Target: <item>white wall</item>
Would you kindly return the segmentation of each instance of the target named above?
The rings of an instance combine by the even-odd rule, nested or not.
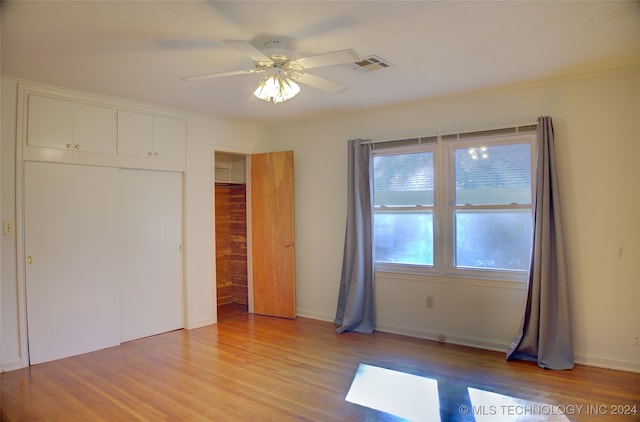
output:
[[[264,151],[266,130],[263,125],[217,118],[191,113],[188,117],[188,136],[187,169],[185,173],[185,218],[184,258],[186,307],[184,320],[186,327],[191,328],[216,322],[214,281],[215,263],[212,239],[213,225],[212,165],[213,153],[216,149],[227,151],[248,153]],[[20,326],[19,292],[16,268],[16,235],[1,236],[0,331],[1,335],[0,348],[0,370],[11,370],[23,366],[25,354],[21,349]],[[2,221],[16,222],[15,170],[17,81],[3,77],[1,91],[2,108],[1,123],[1,186],[2,192],[1,211]]]
[[[1,235],[0,248],[1,268],[0,279],[0,331],[2,335],[0,347],[2,352],[0,366],[6,370],[20,367],[22,358],[18,319],[18,294],[16,274],[16,235]],[[0,135],[1,139],[0,168],[0,175],[2,196],[0,212],[3,221],[8,221],[16,223],[15,204],[15,157],[17,85],[15,82],[2,79],[0,88],[1,96]]]
[[[495,128],[533,122],[541,115],[551,115],[554,120],[568,253],[576,359],[582,363],[640,371],[640,346],[631,346],[633,334],[640,329],[640,315],[637,304],[640,286],[633,264],[640,259],[640,172],[635,162],[640,155],[640,142],[635,125],[640,108],[640,69],[636,68],[586,77],[436,99],[428,101],[271,127],[268,132],[261,125],[194,114],[189,116],[187,170],[185,176],[185,223],[186,325],[190,328],[216,322],[213,275],[211,169],[213,150],[248,153],[270,150],[293,150],[295,171],[297,311],[300,315],[333,321],[337,299],[343,247],[346,200],[346,139],[355,138],[391,139]],[[518,328],[525,289],[499,282],[480,285],[471,280],[456,280],[380,273],[376,280],[378,329],[431,338],[444,332],[450,341],[504,350]],[[2,367],[8,371],[20,360],[15,262],[15,236],[2,236],[1,297]],[[2,79],[1,219],[15,221],[15,122],[16,82]],[[426,295],[434,296],[434,308],[426,309]]]
[[[186,243],[185,250],[186,292],[188,309],[187,328],[193,328],[217,322],[215,290],[215,255],[213,239],[214,231],[213,195],[214,157],[215,150],[248,154],[263,151],[266,143],[266,131],[263,126],[240,121],[222,120],[202,115],[191,114],[188,121],[188,159],[186,175],[185,222]]]
[[[554,122],[569,270],[575,356],[578,363],[640,371],[640,346],[631,345],[634,334],[640,330],[640,314],[637,302],[640,295],[640,282],[634,264],[640,260],[640,168],[636,162],[640,154],[640,141],[636,124],[640,111],[640,68],[631,68],[603,74],[441,98],[422,102],[271,127],[269,133],[269,148],[275,150],[293,149],[295,158],[297,306],[299,314],[331,321],[335,314],[342,258],[346,204],[346,140],[354,138],[385,140],[506,127],[533,122],[541,115],[551,115]],[[442,332],[455,342],[502,350],[511,342],[519,326],[525,294],[524,288],[498,282],[485,284],[476,281],[387,274],[378,274],[376,278],[377,329],[431,338]],[[426,295],[434,296],[434,308],[426,309]]]

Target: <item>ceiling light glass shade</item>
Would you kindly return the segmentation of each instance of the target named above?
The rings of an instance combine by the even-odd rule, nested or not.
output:
[[[288,77],[284,77],[279,74],[268,76],[261,80],[254,92],[254,96],[266,102],[279,103],[286,101],[292,98],[300,92],[300,86]]]

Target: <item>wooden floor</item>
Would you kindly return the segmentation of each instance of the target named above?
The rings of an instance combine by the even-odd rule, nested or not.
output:
[[[221,311],[218,324],[188,331],[181,330],[130,342],[108,349],[1,374],[1,421],[95,421],[157,420],[184,421],[363,421],[398,420],[393,415],[344,401],[360,362],[437,379],[439,397],[433,406],[440,406],[441,420],[474,420],[473,414],[506,420],[640,420],[638,415],[612,416],[616,410],[624,412],[640,404],[640,374],[578,366],[572,371],[548,371],[526,362],[505,362],[504,354],[382,333],[369,334],[336,334],[334,324],[310,319],[288,320],[251,315],[233,306]],[[532,407],[480,407],[470,401],[468,388],[487,391],[538,404],[538,408]]]

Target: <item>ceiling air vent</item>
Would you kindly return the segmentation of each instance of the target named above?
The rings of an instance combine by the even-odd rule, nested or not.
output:
[[[386,68],[392,66],[392,64],[385,60],[377,56],[372,55],[367,57],[362,60],[355,63],[357,70],[366,71],[374,71]]]

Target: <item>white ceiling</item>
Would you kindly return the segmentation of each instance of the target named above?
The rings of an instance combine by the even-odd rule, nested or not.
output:
[[[301,118],[320,113],[341,112],[606,70],[629,65],[640,65],[640,2],[636,1],[544,1],[292,1],[284,2],[262,1],[5,1],[1,2],[1,75],[223,116],[276,120]],[[295,99],[275,106],[250,97],[261,75],[245,75],[186,82],[180,76],[252,68],[252,60],[225,44],[222,39],[254,40],[267,34],[293,40],[295,58],[353,47],[363,57],[375,54],[393,64],[391,68],[367,73],[355,71],[352,65],[340,65],[314,69],[313,73],[351,86],[344,94],[330,94],[305,85]]]

